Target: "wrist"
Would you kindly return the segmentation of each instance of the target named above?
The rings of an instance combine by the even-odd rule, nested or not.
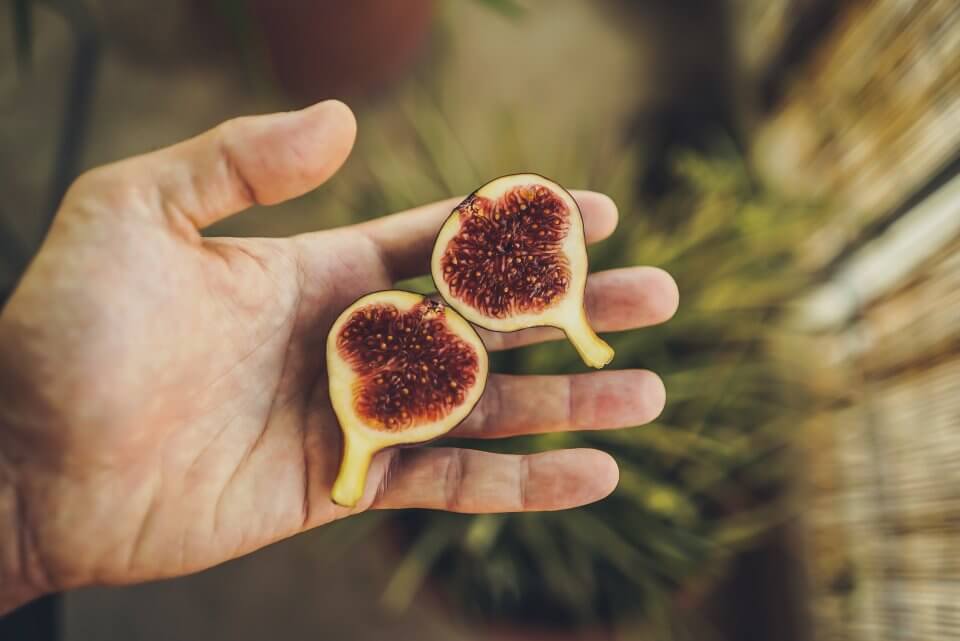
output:
[[[45,592],[36,580],[36,573],[30,570],[35,566],[36,556],[29,543],[29,538],[23,516],[25,512],[23,500],[17,489],[10,467],[6,465],[0,451],[0,616],[5,614],[40,596]]]

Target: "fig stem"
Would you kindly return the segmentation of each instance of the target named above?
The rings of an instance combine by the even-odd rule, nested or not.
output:
[[[585,313],[582,313],[577,322],[563,328],[567,337],[587,365],[594,368],[601,368],[608,364],[614,358],[614,351],[611,346],[598,336],[588,323]]]
[[[331,490],[331,498],[337,504],[344,507],[354,507],[363,495],[368,471],[374,451],[367,446],[356,442],[356,440],[344,434],[344,450],[339,471]]]

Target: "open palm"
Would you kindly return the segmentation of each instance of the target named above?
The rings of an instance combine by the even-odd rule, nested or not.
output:
[[[419,507],[471,512],[561,509],[600,499],[615,487],[618,469],[609,455],[593,450],[556,451],[527,457],[441,447],[397,449],[381,453],[374,461],[363,501],[351,511],[334,505],[328,497],[340,454],[340,433],[328,400],[324,368],[324,337],[339,312],[361,295],[427,271],[432,237],[456,200],[430,205],[361,225],[281,239],[203,238],[197,230],[251,205],[276,203],[312,189],[334,173],[350,151],[356,129],[352,115],[343,104],[329,101],[300,112],[236,119],[185,143],[89,172],[70,189],[47,240],[0,317],[0,476],[11,479],[17,495],[17,526],[22,575],[40,591],[97,583],[125,583],[197,571],[348,514],[370,508]],[[454,434],[487,439],[554,430],[616,428],[648,422],[661,411],[665,397],[659,378],[646,371],[606,371],[570,377],[518,377],[492,375],[482,401]],[[599,331],[621,330],[666,320],[677,307],[677,290],[667,274],[652,268],[631,268],[591,275],[587,296],[588,314]],[[589,241],[609,235],[616,224],[616,207],[605,196],[579,191]],[[559,337],[553,330],[534,329],[512,334],[483,334],[488,349],[495,350]]]

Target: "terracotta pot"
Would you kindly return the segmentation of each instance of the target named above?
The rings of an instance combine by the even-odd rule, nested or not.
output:
[[[615,635],[613,631],[599,628],[573,631],[555,630],[548,630],[540,628],[505,625],[496,625],[485,628],[480,638],[501,641],[614,641]]]
[[[473,617],[466,617],[458,602],[440,580],[428,575],[415,598],[420,605],[430,611],[437,612],[442,618],[457,621],[471,632],[466,638],[472,641],[613,641],[617,638],[613,625],[600,625],[570,629],[565,629],[559,626],[545,627],[529,622],[522,622],[506,618],[495,618],[491,620],[479,620]],[[416,539],[415,531],[406,526],[401,520],[387,520],[379,538],[387,557],[396,566]]]
[[[272,70],[282,87],[298,98],[313,101],[336,96],[354,97],[375,92],[396,79],[411,64],[422,47],[431,26],[434,6],[433,0],[252,0],[251,5],[255,20],[264,38]]]
[[[503,617],[480,620],[474,615],[468,615],[443,581],[428,574],[415,597],[416,602],[428,611],[436,612],[444,620],[456,621],[470,632],[465,638],[474,641],[621,641],[644,641],[660,638],[650,621],[635,613],[632,618],[614,622],[599,622],[594,625],[568,629],[557,625],[537,625],[538,620],[526,621]],[[697,579],[687,579],[682,588],[673,592],[663,604],[671,618],[713,621],[720,619],[712,614],[719,607],[724,611],[731,609],[725,599],[736,599],[737,590],[727,583],[731,558],[719,558]],[[395,567],[423,533],[419,522],[421,517],[414,511],[404,514],[398,513],[384,521],[378,540],[385,550],[387,564]],[[736,639],[741,637],[728,635],[726,629],[718,627],[717,639]]]

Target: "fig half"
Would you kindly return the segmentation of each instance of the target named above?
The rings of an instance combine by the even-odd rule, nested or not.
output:
[[[362,297],[344,311],[333,324],[327,339],[327,361],[331,402],[343,434],[343,454],[340,469],[332,488],[332,500],[340,505],[351,507],[362,497],[371,457],[383,448],[432,440],[450,431],[468,415],[481,396],[488,375],[488,358],[481,339],[470,324],[446,304],[406,291],[380,291]]]
[[[480,187],[456,207],[441,228],[434,247],[431,266],[433,278],[441,296],[468,320],[487,329],[505,332],[537,326],[552,326],[563,330],[587,365],[599,368],[612,361],[614,351],[589,326],[583,303],[588,265],[581,212],[574,198],[557,183],[537,174],[515,174],[498,178]]]

